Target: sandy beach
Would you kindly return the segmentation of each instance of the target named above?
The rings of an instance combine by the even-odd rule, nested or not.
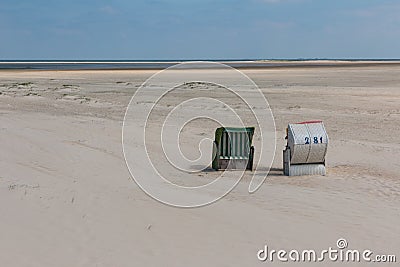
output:
[[[331,64],[327,66],[263,68],[247,68],[243,70],[259,87],[270,104],[276,123],[276,153],[270,174],[259,190],[253,194],[247,193],[248,181],[247,177],[228,195],[212,205],[195,209],[183,209],[166,206],[149,197],[133,182],[124,160],[121,141],[122,124],[126,108],[134,91],[157,70],[107,70],[65,71],[1,70],[0,76],[0,266],[66,266],[265,266],[272,263],[258,261],[256,253],[266,245],[276,249],[325,249],[336,246],[338,238],[346,238],[350,248],[371,250],[378,254],[395,254],[400,261],[400,64]],[[327,159],[327,176],[287,177],[282,175],[282,153],[285,143],[285,130],[288,122],[323,120],[330,138]],[[203,120],[190,128],[190,134],[200,137],[206,135],[213,139],[212,125]],[[217,173],[208,171],[193,175],[192,181],[181,181],[178,175],[175,181],[191,184],[203,183],[215,177]],[[335,262],[325,262],[322,266],[337,266]],[[185,96],[175,96],[174,101],[180,102]],[[306,263],[293,263],[300,267]],[[389,263],[378,266],[395,266]],[[366,263],[354,263],[355,267]]]

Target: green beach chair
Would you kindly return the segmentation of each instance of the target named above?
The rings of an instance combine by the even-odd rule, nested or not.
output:
[[[252,145],[252,141],[254,133],[255,128],[253,127],[240,128],[226,127],[220,127],[215,132],[215,139],[213,149],[213,155],[212,168],[216,170],[227,169],[231,169],[252,170],[253,168],[254,147]]]

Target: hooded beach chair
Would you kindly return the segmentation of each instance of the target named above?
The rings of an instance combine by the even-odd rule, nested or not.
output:
[[[240,128],[226,127],[220,127],[215,132],[215,139],[213,149],[213,155],[212,168],[216,170],[225,169],[252,170],[253,168],[254,147],[252,145],[252,141],[254,133],[255,128],[253,127]]]
[[[326,175],[325,158],[327,152],[328,142],[328,136],[322,121],[310,121],[301,123],[289,124],[287,130],[287,144],[285,149],[283,152],[283,168],[284,174],[288,176],[311,175]]]

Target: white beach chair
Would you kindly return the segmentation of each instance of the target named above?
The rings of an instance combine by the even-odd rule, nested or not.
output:
[[[308,121],[310,122],[305,122],[293,124],[289,124],[287,130],[287,144],[285,149],[283,152],[283,168],[284,174],[289,176],[310,175],[326,175],[325,160],[328,144],[328,136],[322,121]]]

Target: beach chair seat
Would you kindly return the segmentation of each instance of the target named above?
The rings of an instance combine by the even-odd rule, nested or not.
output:
[[[252,170],[253,168],[254,147],[252,145],[252,141],[254,133],[255,128],[253,127],[240,128],[228,127],[219,127],[215,132],[215,139],[213,149],[213,155],[212,168],[216,170],[227,169],[236,169],[243,170],[245,169]]]
[[[287,130],[287,144],[285,149],[283,152],[283,168],[284,174],[288,176],[309,175],[326,175],[325,158],[327,152],[328,142],[328,136],[322,121],[310,121],[292,124],[289,124]]]

